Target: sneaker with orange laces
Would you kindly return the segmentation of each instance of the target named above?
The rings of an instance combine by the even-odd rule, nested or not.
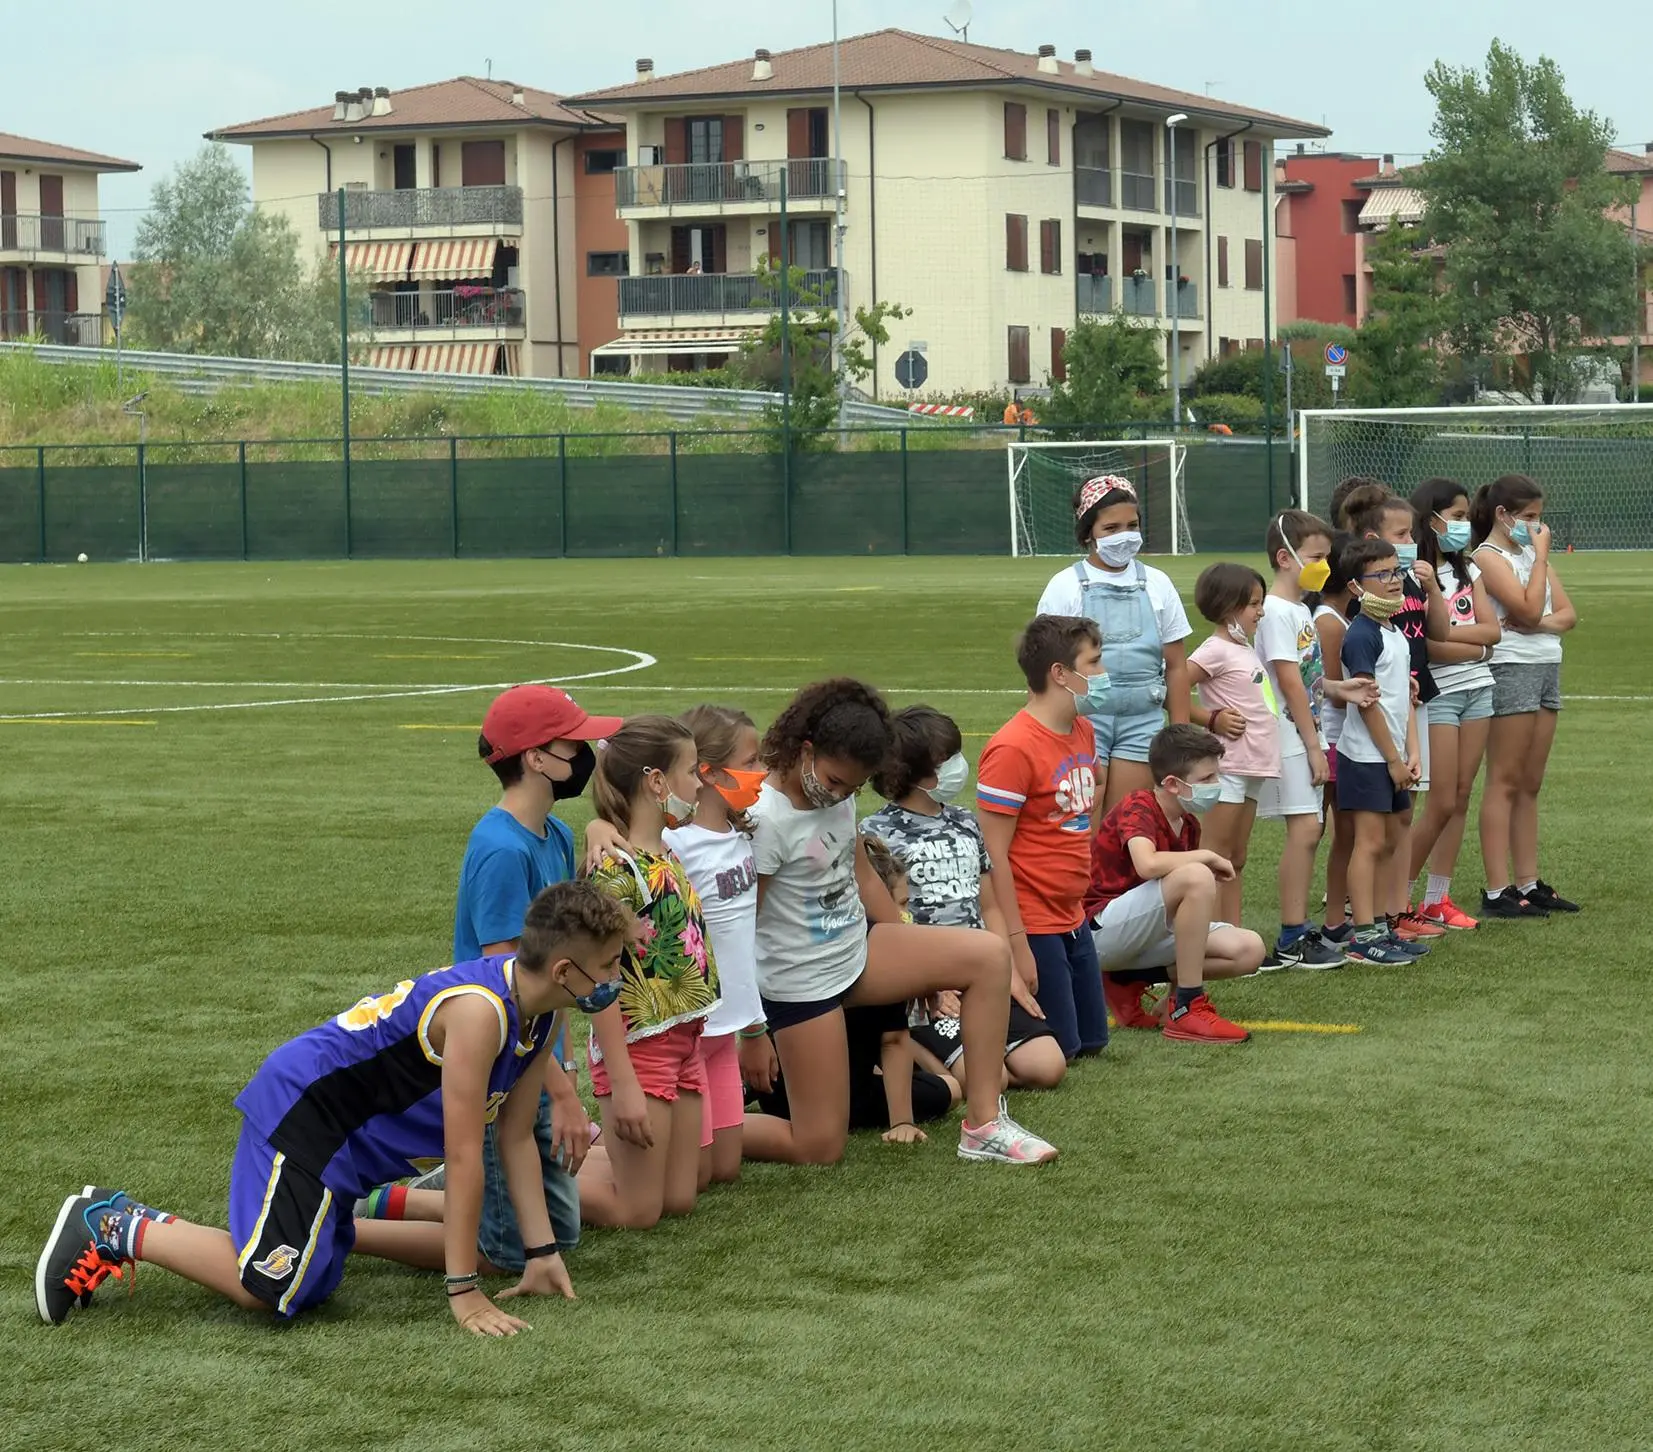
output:
[[[1102,984],[1106,1007],[1114,1026],[1121,1029],[1158,1030],[1162,1027],[1163,1017],[1161,1013],[1150,1013],[1144,1008],[1143,1001],[1146,985],[1140,982],[1118,982],[1111,975],[1103,973]]]
[[[1399,915],[1392,920],[1391,929],[1395,936],[1405,942],[1415,942],[1445,937],[1447,930],[1445,926],[1425,918],[1409,908],[1406,912]]]
[[[1215,1010],[1207,994],[1202,993],[1183,1008],[1172,1010],[1162,1030],[1164,1038],[1177,1041],[1211,1043],[1235,1043],[1247,1041],[1250,1033],[1240,1026],[1221,1017]]]
[[[109,1275],[124,1279],[127,1262],[114,1254],[112,1248],[101,1248],[88,1226],[87,1213],[100,1203],[85,1194],[67,1196],[37,1264],[35,1283],[37,1311],[47,1324],[61,1324],[78,1305],[89,1304],[93,1292]]]
[[[1478,928],[1479,920],[1470,916],[1457,907],[1448,896],[1438,902],[1422,906],[1417,914],[1425,921],[1447,930],[1472,930]]]

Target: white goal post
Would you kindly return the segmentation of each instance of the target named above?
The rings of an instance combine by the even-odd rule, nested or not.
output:
[[[1184,484],[1186,445],[1171,439],[1060,441],[1014,441],[1006,445],[1012,556],[1073,555],[1078,548],[1073,529],[1072,495],[1085,480],[1105,473],[1129,479],[1138,489],[1146,553],[1192,554],[1195,548],[1188,517]]]

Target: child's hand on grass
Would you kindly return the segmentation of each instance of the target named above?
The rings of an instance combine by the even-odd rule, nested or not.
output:
[[[927,1135],[915,1125],[910,1123],[904,1123],[892,1127],[881,1135],[883,1142],[891,1144],[915,1144],[927,1142]]]
[[[498,1293],[499,1300],[525,1295],[560,1296],[567,1300],[577,1299],[561,1253],[526,1261],[523,1273],[517,1284]]]
[[[481,1290],[473,1290],[465,1294],[449,1297],[450,1312],[461,1326],[476,1336],[507,1337],[532,1329],[529,1324],[495,1306]]]

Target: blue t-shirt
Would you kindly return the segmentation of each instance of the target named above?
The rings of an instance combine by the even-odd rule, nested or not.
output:
[[[502,807],[494,807],[476,824],[469,838],[460,873],[454,932],[453,958],[456,963],[479,959],[486,945],[519,939],[529,904],[545,886],[573,878],[575,866],[574,841],[571,829],[552,815],[546,818],[544,838],[528,830]]]

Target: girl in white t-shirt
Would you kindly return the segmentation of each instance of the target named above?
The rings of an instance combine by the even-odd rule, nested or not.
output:
[[[1148,764],[1149,744],[1169,713],[1173,722],[1186,719],[1189,685],[1185,640],[1193,632],[1175,586],[1167,575],[1136,558],[1143,544],[1141,513],[1135,485],[1120,476],[1105,475],[1086,481],[1073,498],[1076,537],[1087,558],[1053,576],[1039,599],[1037,614],[1088,617],[1102,633],[1102,663],[1109,685],[1100,708],[1085,708],[1095,734],[1097,820],[1130,792],[1155,787]]]
[[[1579,910],[1538,877],[1538,797],[1556,732],[1560,708],[1561,637],[1576,626],[1577,615],[1550,561],[1551,531],[1542,521],[1543,493],[1535,481],[1525,475],[1507,475],[1479,489],[1470,510],[1475,558],[1504,631],[1492,655],[1493,713],[1480,822],[1481,846],[1487,886],[1482,898],[1482,916],[1520,918]]]
[[[693,732],[700,789],[693,821],[664,833],[664,841],[679,858],[698,894],[719,973],[721,1001],[706,1019],[699,1046],[708,1076],[703,1105],[706,1121],[700,1174],[702,1189],[709,1182],[731,1182],[739,1178],[745,1096],[742,1078],[767,1091],[774,1075],[774,1054],[767,1037],[756,979],[756,875],[747,809],[756,803],[763,778],[754,722],[740,710],[707,704],[690,708],[680,719]]]
[[[1354,536],[1342,531],[1334,535],[1327,582],[1318,595],[1313,611],[1314,627],[1319,641],[1328,692],[1322,704],[1321,730],[1327,744],[1328,784],[1325,806],[1331,840],[1326,871],[1326,905],[1321,937],[1334,949],[1346,948],[1353,938],[1353,925],[1348,920],[1348,868],[1354,841],[1353,818],[1336,809],[1337,749],[1347,708],[1333,693],[1344,680],[1340,653],[1354,603],[1351,581],[1341,562],[1345,549],[1355,542]]]
[[[957,1152],[961,1158],[1019,1164],[1053,1160],[1057,1150],[1010,1118],[999,1091],[1010,998],[1010,952],[1004,940],[981,929],[907,925],[867,858],[858,829],[855,795],[887,758],[893,742],[888,709],[879,694],[860,682],[842,677],[803,689],[770,727],[761,757],[769,772],[753,812],[753,850],[758,883],[757,968],[764,1015],[784,1074],[791,1117],[748,1116],[743,1147],[748,1158],[807,1164],[836,1163],[842,1156],[848,1136],[849,1072],[843,1006],[900,1004],[948,989],[962,989],[961,1023],[966,1053],[966,1112]]]

